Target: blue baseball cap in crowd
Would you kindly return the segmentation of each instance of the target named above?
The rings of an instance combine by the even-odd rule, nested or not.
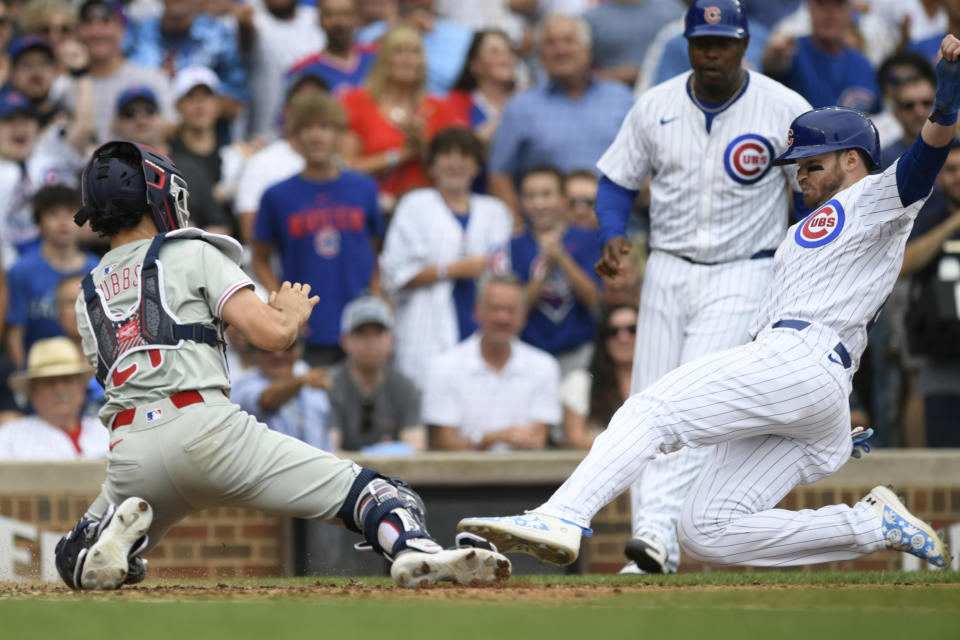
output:
[[[289,100],[291,93],[303,82],[309,80],[317,82],[325,91],[329,91],[329,87],[326,81],[320,74],[314,65],[307,65],[293,70],[288,75],[285,94]]]
[[[40,36],[34,35],[14,39],[9,46],[8,51],[12,62],[16,62],[17,58],[27,51],[34,50],[40,50],[47,53],[51,60],[55,60],[55,55],[53,49],[48,40]]]
[[[146,86],[136,85],[127,88],[118,96],[115,109],[118,113],[124,109],[127,105],[134,101],[139,100],[148,102],[156,106],[158,102],[156,95],[152,89]]]
[[[0,92],[0,120],[4,120],[16,114],[25,114],[32,117],[37,117],[32,102],[21,93],[12,89],[6,89]]]

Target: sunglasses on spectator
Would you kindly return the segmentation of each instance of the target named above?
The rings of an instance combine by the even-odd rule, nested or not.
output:
[[[595,204],[595,198],[570,198],[569,202],[571,206],[584,206],[592,208]]]
[[[605,327],[604,335],[607,339],[618,335],[623,331],[629,332],[630,335],[635,336],[637,329],[637,324],[630,324],[632,325],[614,326]]]
[[[898,107],[905,110],[913,110],[916,106],[920,105],[927,109],[933,108],[934,100],[932,99],[925,99],[923,100],[906,101],[904,102],[898,101]]]
[[[153,116],[157,114],[158,110],[157,106],[149,103],[142,103],[140,104],[125,105],[119,112],[119,116],[124,119],[132,119],[141,114],[149,116]]]

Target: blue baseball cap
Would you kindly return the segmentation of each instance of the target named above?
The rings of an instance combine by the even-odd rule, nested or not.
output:
[[[55,54],[48,40],[40,36],[34,35],[14,39],[9,46],[8,51],[12,62],[15,62],[17,58],[27,51],[36,49],[45,51],[52,60],[55,60]]]
[[[0,92],[0,120],[4,120],[16,114],[25,114],[35,118],[36,114],[31,101],[18,91],[11,89],[6,89]]]
[[[318,83],[325,91],[329,91],[329,87],[326,80],[322,76],[314,65],[305,65],[299,68],[295,68],[288,74],[285,96],[289,99],[291,93],[305,80],[312,80]]]
[[[118,96],[115,108],[116,112],[119,112],[130,103],[136,100],[140,100],[152,103],[154,105],[159,105],[156,95],[152,89],[146,86],[136,85],[127,88]]]

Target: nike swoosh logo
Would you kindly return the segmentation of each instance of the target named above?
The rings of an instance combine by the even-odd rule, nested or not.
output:
[[[678,117],[674,117],[672,118],[667,118],[669,119],[661,118],[660,120],[660,124],[663,125],[667,124],[673,121],[678,119]]]
[[[124,440],[122,438],[109,445],[109,450],[112,451],[114,447],[118,444]]]
[[[843,364],[840,360],[836,359],[833,355],[828,355],[828,359],[832,362],[839,364]]]

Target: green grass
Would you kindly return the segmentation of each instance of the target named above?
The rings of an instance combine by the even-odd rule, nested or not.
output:
[[[417,597],[395,597],[381,590],[357,591],[345,596],[334,589],[250,599],[236,592],[223,598],[186,598],[173,589],[151,592],[148,599],[136,599],[120,594],[62,594],[0,599],[0,634],[5,639],[85,637],[177,640],[263,638],[274,640],[301,638],[332,640],[399,639],[430,640],[437,638],[503,640],[535,638],[601,640],[692,638],[714,640],[753,638],[823,640],[960,638],[960,572],[780,572],[685,574],[673,576],[530,576],[511,580],[517,585],[561,585],[534,596],[532,587],[521,597],[504,598],[495,590],[432,589]],[[345,579],[305,578],[222,581],[231,586],[265,586],[346,585]],[[606,594],[558,598],[553,594],[592,584],[633,585],[641,583],[668,587],[609,589]],[[373,586],[390,584],[387,580],[363,578],[362,582]],[[182,585],[214,585],[209,581],[176,581]],[[691,585],[729,586],[742,588],[682,588]],[[166,584],[150,580],[147,585]]]

